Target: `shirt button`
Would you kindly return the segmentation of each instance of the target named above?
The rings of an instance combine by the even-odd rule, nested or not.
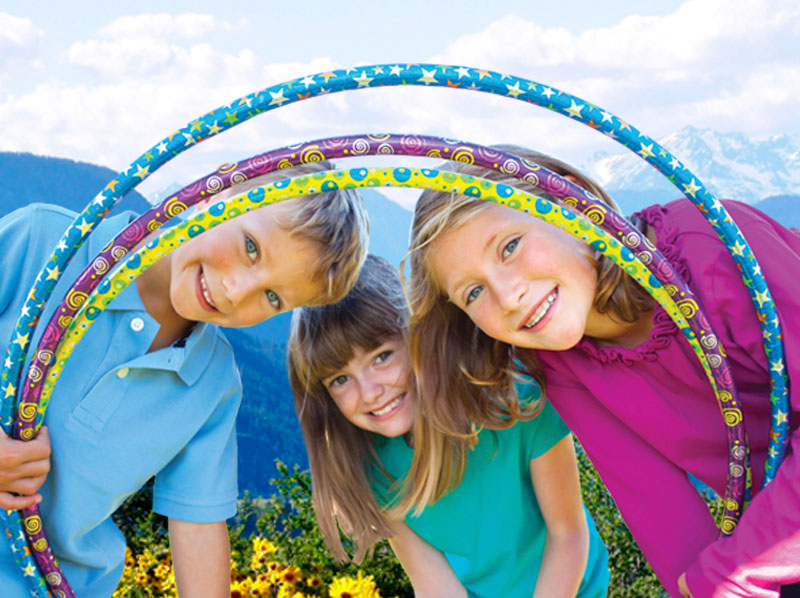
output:
[[[131,329],[135,332],[141,331],[144,327],[144,322],[142,318],[136,317],[131,320],[130,325]]]
[[[121,379],[125,378],[128,374],[129,372],[129,368],[125,367],[121,367],[123,368],[118,369],[116,373],[117,377]]]

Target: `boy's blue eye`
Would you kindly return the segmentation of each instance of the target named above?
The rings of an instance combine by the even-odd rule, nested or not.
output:
[[[270,303],[278,312],[281,308],[281,302],[279,296],[275,292],[271,290],[266,291],[267,298]]]
[[[502,250],[502,256],[505,260],[516,248],[519,242],[519,238],[515,238],[508,243]]]
[[[477,286],[472,289],[468,295],[466,301],[467,306],[476,299],[477,299],[479,295],[483,290],[483,286]]]
[[[245,237],[245,247],[247,255],[254,261],[258,256],[258,248],[255,243],[250,237]]]

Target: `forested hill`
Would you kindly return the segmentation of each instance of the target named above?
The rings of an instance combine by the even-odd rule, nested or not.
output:
[[[0,152],[0,217],[22,206],[35,202],[55,203],[75,211],[82,211],[88,204],[118,174],[112,169],[62,158],[45,157],[27,153]],[[122,199],[112,212],[131,210],[141,214],[149,208],[149,204],[141,194],[134,190]]]

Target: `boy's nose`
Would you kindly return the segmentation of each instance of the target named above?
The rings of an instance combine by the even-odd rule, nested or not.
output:
[[[252,295],[258,287],[259,283],[254,275],[243,272],[231,272],[222,277],[222,285],[227,297],[232,304],[238,305]]]

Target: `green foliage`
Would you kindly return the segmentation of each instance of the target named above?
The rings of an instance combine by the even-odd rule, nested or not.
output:
[[[382,596],[395,596],[399,598],[413,598],[413,591],[405,573],[386,542],[379,543],[362,564],[336,562],[327,550],[315,520],[311,495],[310,474],[296,466],[291,470],[281,462],[276,461],[279,477],[272,480],[277,492],[268,498],[250,498],[247,494],[241,502],[236,522],[231,527],[232,551],[249,551],[249,535],[246,531],[254,524],[259,535],[269,539],[277,549],[276,556],[278,560],[294,565],[305,571],[314,571],[325,583],[329,583],[336,577],[347,575],[355,577],[360,570],[365,575],[372,575]]]
[[[113,520],[125,536],[128,545],[134,554],[141,554],[147,548],[168,545],[168,530],[166,517],[152,512],[153,486],[154,479],[151,479],[145,486],[123,503],[113,515]]]
[[[600,535],[606,545],[609,555],[609,568],[612,575],[607,598],[661,598],[667,596],[661,585],[621,517],[617,507],[608,491],[577,440],[575,442],[584,503],[591,514]]]
[[[309,474],[296,465],[291,468],[276,460],[278,476],[270,482],[276,491],[268,498],[252,497],[247,492],[240,503],[238,516],[230,522],[231,542],[235,568],[244,573],[251,573],[249,566],[254,553],[252,538],[254,534],[269,540],[276,550],[269,559],[298,567],[306,574],[316,575],[327,585],[336,577],[347,576],[356,577],[358,572],[372,576],[383,597],[411,598],[413,591],[405,573],[386,542],[380,543],[361,565],[335,562],[327,550],[314,518]],[[664,598],[666,594],[623,521],[614,502],[577,440],[576,447],[584,501],[608,549],[611,577],[608,598]],[[125,534],[135,557],[147,550],[159,555],[167,545],[167,532],[165,519],[151,512],[152,482],[125,503],[113,517]],[[717,507],[719,498],[707,497],[710,507]]]

